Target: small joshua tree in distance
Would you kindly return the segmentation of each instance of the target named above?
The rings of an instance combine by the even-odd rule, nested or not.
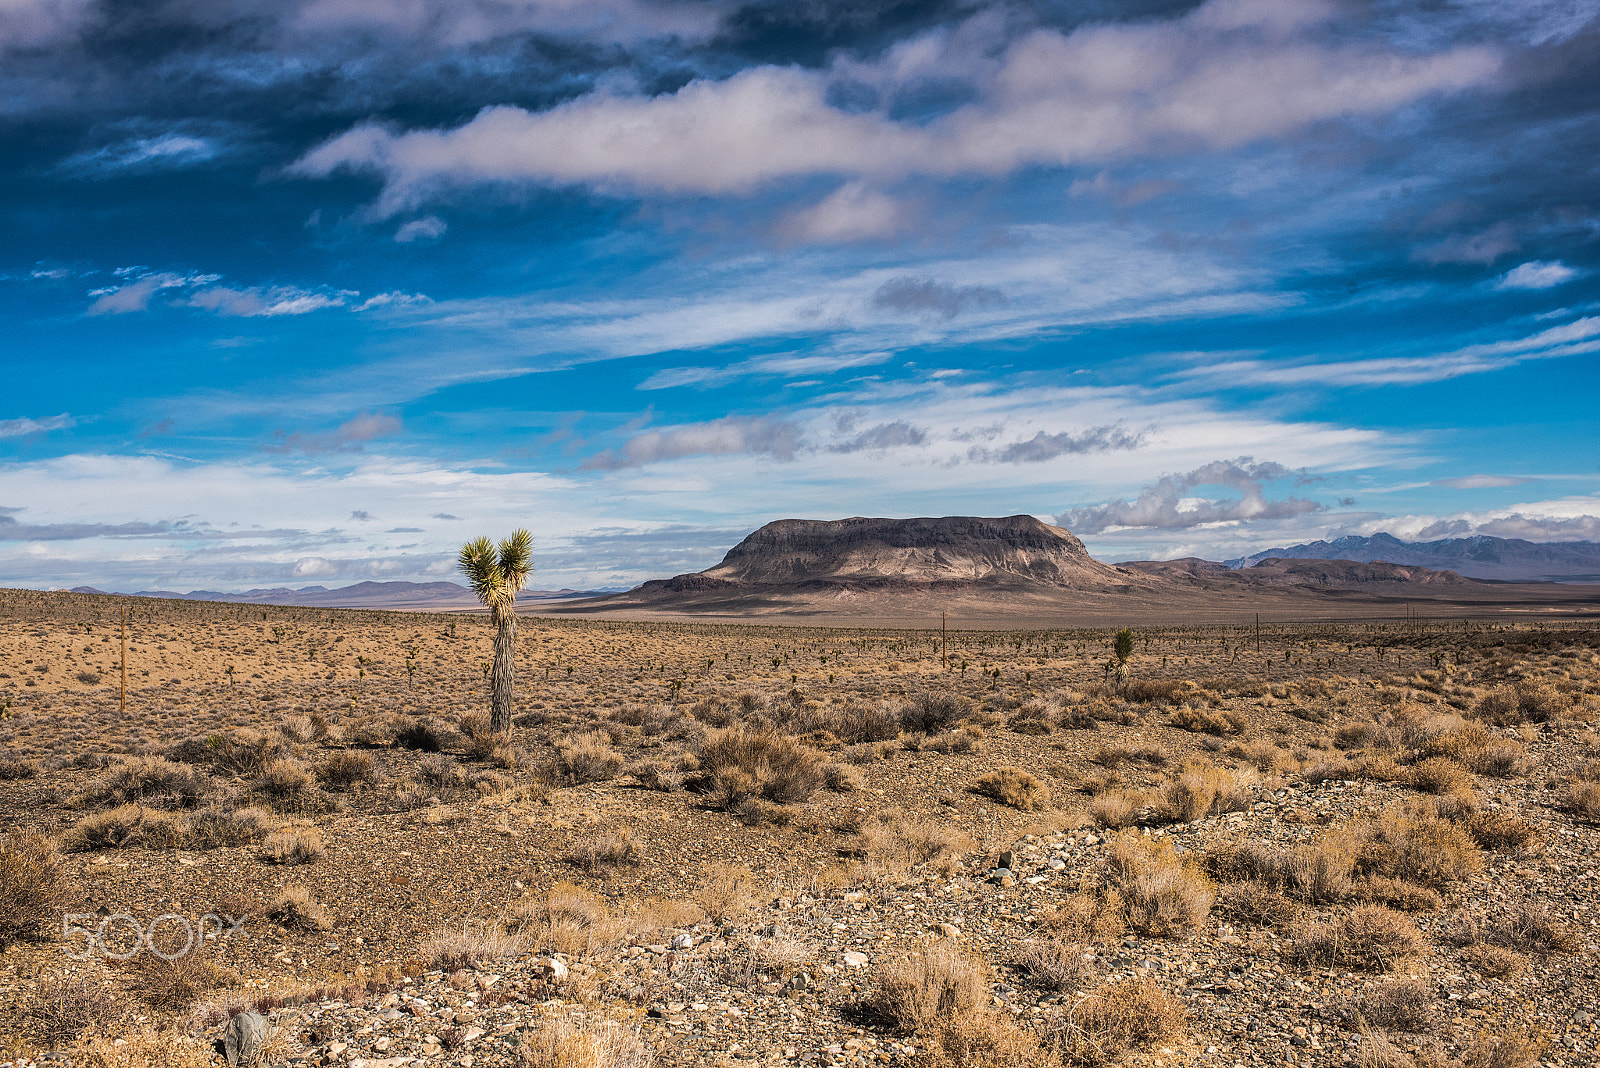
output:
[[[1125,627],[1116,632],[1113,643],[1113,649],[1116,675],[1119,683],[1125,684],[1128,677],[1128,661],[1133,652],[1134,644],[1134,637],[1130,628]]]
[[[514,654],[517,622],[514,600],[533,570],[531,559],[532,537],[526,529],[518,529],[495,546],[487,536],[464,544],[458,558],[458,565],[478,599],[488,608],[496,630],[493,659],[490,674],[491,702],[491,731],[507,732],[511,725],[514,690]]]

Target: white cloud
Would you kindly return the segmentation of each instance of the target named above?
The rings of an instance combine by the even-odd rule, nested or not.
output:
[[[1600,317],[1585,317],[1523,338],[1468,346],[1445,353],[1423,357],[1399,357],[1307,363],[1245,360],[1206,364],[1179,372],[1176,377],[1290,386],[1318,383],[1347,387],[1421,384],[1504,369],[1527,361],[1559,358],[1600,351]]]
[[[612,470],[698,455],[721,456],[736,454],[758,455],[780,460],[792,460],[800,442],[799,428],[792,422],[777,419],[728,417],[710,422],[645,431],[630,438],[618,449],[604,451],[589,458],[581,466],[586,470]]]
[[[394,237],[395,242],[404,244],[416,242],[438,240],[448,229],[448,224],[437,216],[430,215],[401,224]]]
[[[1325,510],[1320,502],[1292,496],[1268,500],[1265,484],[1292,476],[1292,471],[1275,462],[1256,463],[1249,456],[1233,461],[1215,461],[1183,474],[1165,475],[1143,488],[1135,500],[1118,500],[1098,505],[1074,508],[1057,517],[1057,523],[1081,534],[1097,534],[1118,528],[1149,528],[1159,530],[1180,530],[1217,524],[1283,519]],[[1188,496],[1188,491],[1207,486],[1231,488],[1240,494],[1237,498],[1211,499]]]
[[[909,206],[893,197],[862,182],[847,182],[813,205],[790,212],[778,223],[777,232],[784,237],[803,243],[837,244],[892,237],[910,228],[914,222],[914,213]]]
[[[308,290],[293,286],[239,288],[217,287],[197,291],[185,303],[190,306],[232,317],[268,317],[284,315],[300,315],[332,307],[342,307],[360,295],[354,291]]]
[[[286,20],[291,31],[309,37],[324,38],[331,33],[377,33],[443,47],[468,46],[506,36],[532,32],[606,42],[635,43],[663,37],[703,38],[716,30],[720,14],[717,5],[641,0],[302,0],[289,6]]]
[[[210,138],[174,133],[154,137],[134,138],[68,157],[60,166],[63,171],[81,174],[110,171],[184,167],[208,161],[218,156],[222,150],[220,145]]]
[[[78,423],[69,413],[62,413],[56,416],[40,418],[21,417],[12,419],[0,420],[0,439],[19,437],[73,427]]]
[[[643,98],[603,89],[536,114],[514,106],[490,107],[456,129],[400,132],[376,125],[359,126],[310,151],[291,168],[292,173],[319,178],[340,170],[376,172],[386,184],[376,210],[390,215],[460,185],[580,184],[617,193],[743,194],[791,177],[836,176],[857,183],[790,221],[797,231],[832,241],[879,235],[897,226],[896,207],[873,185],[914,176],[998,176],[1033,166],[1065,166],[1195,149],[1223,149],[1290,134],[1323,120],[1389,111],[1433,93],[1458,91],[1483,84],[1498,70],[1498,58],[1486,48],[1464,47],[1432,55],[1414,55],[1296,37],[1295,28],[1325,17],[1329,9],[1309,4],[1281,5],[1217,0],[1175,21],[1090,26],[1069,34],[1039,29],[1010,43],[995,62],[974,65],[976,101],[922,124],[892,119],[886,111],[846,112],[827,103],[831,72],[767,66],[747,69],[719,82],[700,78],[669,94]]]
[[[654,373],[636,388],[646,391],[687,386],[701,388],[724,385],[744,378],[770,376],[790,378],[828,374],[843,370],[882,364],[893,358],[890,352],[869,352],[835,355],[801,355],[797,353],[774,354],[756,357],[723,366],[695,366],[666,368]]]
[[[1428,484],[1455,489],[1477,489],[1510,487],[1527,484],[1538,480],[1525,477],[1479,474],[1473,475],[1435,480]]]
[[[1514,290],[1533,290],[1551,288],[1562,284],[1579,276],[1580,272],[1557,261],[1530,261],[1510,270],[1495,282],[1495,288]]]

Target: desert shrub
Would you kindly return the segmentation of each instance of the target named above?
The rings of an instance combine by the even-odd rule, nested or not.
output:
[[[34,1038],[52,1050],[91,1033],[110,1033],[126,1014],[125,1008],[112,987],[102,981],[79,975],[59,975],[44,979],[20,1001],[20,1015]]]
[[[1211,815],[1242,810],[1248,804],[1248,796],[1236,778],[1227,770],[1203,761],[1190,761],[1181,766],[1161,787],[1154,804],[1155,818],[1168,822],[1191,822]]]
[[[1547,685],[1524,680],[1513,685],[1499,688],[1481,698],[1472,713],[1475,717],[1497,726],[1514,725],[1527,722],[1541,723],[1560,718],[1573,707],[1572,699]]]
[[[354,750],[338,750],[328,754],[317,766],[315,772],[317,779],[330,789],[344,790],[371,781],[374,777],[375,765],[372,756],[365,752]]]
[[[329,728],[326,719],[319,715],[315,717],[297,713],[283,718],[277,725],[278,732],[291,742],[304,743],[321,740],[327,736]]]
[[[283,888],[273,899],[265,912],[268,917],[287,929],[311,932],[329,930],[332,925],[323,906],[314,899],[306,887],[295,883]]]
[[[1580,935],[1564,922],[1540,907],[1525,903],[1492,918],[1482,919],[1464,913],[1452,917],[1447,934],[1448,940],[1459,946],[1486,945],[1541,954],[1577,952],[1583,944]]]
[[[344,741],[349,744],[370,747],[385,747],[394,745],[401,730],[410,726],[412,722],[397,715],[385,713],[365,717],[344,727],[342,733]]]
[[[756,903],[758,891],[757,877],[745,866],[719,863],[708,866],[700,887],[693,899],[713,922],[724,923],[744,914]]]
[[[415,778],[422,783],[436,787],[452,787],[461,785],[463,781],[461,769],[454,759],[441,753],[429,753],[420,758],[415,773]]]
[[[1384,905],[1402,912],[1423,912],[1435,910],[1441,906],[1441,898],[1434,890],[1400,879],[1371,875],[1354,884],[1353,897],[1366,901]]]
[[[1177,999],[1166,993],[1152,979],[1136,977],[1108,983],[1076,1004],[1067,1018],[1050,1036],[1066,1065],[1092,1068],[1113,1063],[1132,1050],[1175,1039],[1183,1035],[1187,1027],[1185,1010]]]
[[[260,809],[251,807],[236,809],[224,806],[210,806],[192,811],[185,820],[183,836],[188,847],[194,849],[207,849],[245,844],[263,839],[268,832],[268,815]]]
[[[280,758],[267,764],[251,784],[252,791],[277,804],[288,804],[296,802],[312,791],[314,780],[311,771],[300,760],[293,758]]]
[[[593,871],[601,866],[639,863],[643,852],[633,838],[631,830],[624,828],[576,843],[568,852],[567,860],[587,871]]]
[[[1547,1041],[1539,1036],[1519,1031],[1503,1031],[1477,1034],[1462,1059],[1462,1068],[1532,1068],[1539,1063],[1548,1045]]]
[[[457,729],[464,739],[464,750],[467,757],[476,760],[486,759],[505,740],[492,731],[490,715],[482,711],[473,711],[462,715],[457,723]]]
[[[540,897],[524,898],[512,904],[502,922],[508,930],[525,936],[530,949],[552,953],[585,954],[612,939],[619,928],[604,898],[574,884],[557,881]]]
[[[1039,915],[1039,923],[1042,928],[1073,942],[1104,942],[1121,937],[1127,931],[1120,893],[1114,890],[1100,892],[1082,892],[1069,896],[1059,905],[1042,911]]]
[[[673,792],[683,787],[685,774],[676,761],[665,759],[639,761],[627,768],[627,772],[635,778],[641,786],[647,789],[662,792]]]
[[[910,732],[931,733],[948,728],[971,715],[974,707],[970,699],[958,694],[925,692],[914,696],[903,703],[900,709],[901,729]]]
[[[871,819],[862,824],[848,847],[848,852],[863,857],[874,866],[889,872],[903,872],[929,863],[938,863],[948,867],[959,866],[959,856],[976,848],[976,843],[965,832],[945,824],[895,818],[891,819]]]
[[[325,849],[320,832],[315,827],[286,829],[268,836],[263,846],[263,857],[272,863],[289,866],[315,862],[324,855]]]
[[[215,1062],[211,1051],[205,1044],[178,1030],[140,1030],[115,1037],[95,1036],[74,1045],[71,1049],[71,1063],[77,1068],[147,1068],[156,1064],[166,1068],[212,1068]]]
[[[1400,961],[1417,955],[1425,946],[1425,941],[1414,923],[1404,915],[1382,905],[1364,904],[1329,922],[1309,925],[1301,929],[1295,943],[1296,954],[1302,961],[1323,965],[1336,965],[1375,971],[1391,971]]]
[[[945,943],[924,943],[916,955],[908,960],[889,964],[882,971],[871,1001],[878,1013],[902,1030],[915,1033],[936,1031],[947,1021],[986,1013],[990,1008],[987,966],[980,960]]]
[[[1240,714],[1231,710],[1199,708],[1185,705],[1177,710],[1170,721],[1173,726],[1193,732],[1222,736],[1243,734],[1247,729],[1247,723]]]
[[[418,718],[406,722],[395,730],[393,737],[394,744],[402,748],[424,752],[437,752],[444,748],[447,737],[446,729],[428,719]]]
[[[1140,791],[1108,790],[1097,794],[1090,800],[1089,813],[1098,825],[1105,828],[1120,829],[1133,825],[1147,801],[1146,796]]]
[[[1024,811],[1037,811],[1047,808],[1051,802],[1050,790],[1038,778],[1029,773],[1014,767],[1003,767],[979,776],[973,783],[974,791],[993,800]]]
[[[962,728],[946,731],[932,736],[914,735],[905,735],[904,746],[909,751],[920,751],[946,754],[968,752],[974,749],[978,738],[982,736],[982,729],[974,724],[969,724]]]
[[[1133,745],[1107,744],[1099,746],[1089,758],[1092,763],[1108,768],[1115,768],[1126,762],[1144,763],[1156,766],[1164,766],[1170,758],[1168,753],[1158,746],[1148,745]]]
[[[1560,805],[1564,810],[1574,815],[1590,821],[1600,822],[1600,783],[1583,781],[1570,784],[1561,795]]]
[[[31,760],[10,755],[0,756],[0,781],[12,781],[35,777],[39,771],[37,763]]]
[[[1476,784],[1472,774],[1452,758],[1441,756],[1434,756],[1421,761],[1410,767],[1407,777],[1407,784],[1418,790],[1435,794],[1463,793],[1471,790]]]
[[[1526,960],[1521,954],[1509,949],[1481,943],[1464,946],[1460,954],[1464,962],[1484,976],[1490,978],[1510,977],[1519,974],[1526,965]]]
[[[181,826],[170,814],[133,804],[125,804],[106,811],[85,816],[63,835],[62,847],[69,852],[81,852],[105,848],[126,848],[140,846],[151,848],[164,848],[179,845],[184,838]]]
[[[1503,778],[1521,774],[1526,770],[1527,754],[1525,747],[1513,740],[1497,736],[1479,722],[1466,723],[1456,720],[1443,728],[1429,734],[1415,747],[1418,758],[1449,757],[1476,774]]]
[[[1124,700],[1135,703],[1148,705],[1153,704],[1176,705],[1193,693],[1194,687],[1188,682],[1176,680],[1154,679],[1131,679],[1122,686],[1120,695]]]
[[[188,806],[197,802],[207,791],[211,784],[209,777],[189,765],[154,756],[128,760],[112,768],[89,788],[89,796],[96,800],[109,800],[121,803],[152,801],[174,806]]]
[[[1356,868],[1359,872],[1401,879],[1432,888],[1440,888],[1469,878],[1481,871],[1483,864],[1482,856],[1471,836],[1457,824],[1420,811],[1394,813],[1372,823],[1367,829],[1359,851]]]
[[[857,744],[893,740],[901,731],[901,718],[899,709],[894,703],[886,701],[875,702],[851,701],[838,713],[832,731],[844,742]]]
[[[557,761],[560,771],[571,782],[577,784],[610,780],[620,774],[625,764],[624,758],[611,747],[610,740],[603,732],[593,732],[565,736],[556,743]]]
[[[1165,937],[1178,937],[1204,922],[1215,900],[1215,888],[1192,857],[1178,855],[1170,842],[1125,834],[1115,838],[1107,848],[1110,886],[1119,893],[1127,926],[1143,934]]]
[[[865,776],[859,769],[848,764],[830,763],[825,767],[825,785],[830,791],[843,793],[860,790],[865,784]]]
[[[700,770],[686,784],[706,794],[714,806],[729,809],[754,796],[776,803],[804,802],[825,784],[827,760],[821,753],[776,729],[753,729],[735,725],[709,732],[696,755]]]
[[[526,951],[526,939],[518,934],[507,932],[499,924],[466,922],[458,929],[436,932],[423,942],[419,950],[419,957],[433,968],[449,972],[516,957]]]
[[[564,1016],[547,1017],[540,1027],[527,1035],[521,1048],[521,1064],[526,1068],[648,1068],[653,1059],[648,1049],[634,1030],[614,1021],[576,1021]]]
[[[1417,980],[1404,979],[1376,984],[1368,987],[1346,1003],[1345,1011],[1355,1021],[1357,1029],[1372,1027],[1387,1031],[1422,1033],[1433,1030],[1438,1024],[1438,1011],[1435,997],[1427,985]]]
[[[1506,812],[1494,810],[1469,812],[1459,821],[1461,825],[1480,847],[1493,850],[1518,850],[1526,848],[1540,838],[1539,829],[1529,822]]]
[[[60,853],[49,839],[37,834],[13,833],[0,838],[0,950],[21,939],[34,937],[59,919],[58,912],[64,907],[71,881]]]
[[[1215,876],[1226,881],[1250,880],[1264,884],[1297,900],[1315,904],[1326,904],[1346,900],[1355,892],[1351,879],[1357,861],[1359,842],[1347,834],[1330,833],[1308,843],[1279,848],[1252,842],[1235,843],[1214,849],[1206,854],[1204,867]]]
[[[1016,964],[1034,985],[1047,990],[1066,990],[1079,988],[1093,975],[1092,969],[1085,959],[1083,947],[1076,943],[1052,939],[1026,941],[1019,948]]]
[[[209,768],[225,774],[255,775],[269,763],[286,755],[289,749],[283,736],[249,729],[186,739],[170,748],[167,754],[172,760]]]
[[[160,1012],[173,1013],[187,1009],[205,993],[227,985],[236,977],[201,952],[190,952],[167,959],[152,953],[141,953],[120,966],[119,970],[124,974],[130,991],[147,1005]]]
[[[1218,895],[1215,911],[1233,920],[1253,926],[1285,930],[1299,918],[1302,907],[1280,893],[1252,882],[1224,887]]]

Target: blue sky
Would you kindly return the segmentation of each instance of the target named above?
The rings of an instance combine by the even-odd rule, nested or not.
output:
[[[618,585],[707,566],[748,530],[779,517],[1032,513],[1072,528],[1102,559],[1230,555],[1347,532],[1600,541],[1600,174],[1600,12],[1587,0],[1255,0],[987,3],[604,0],[16,0],[0,10],[0,371],[0,585],[188,590],[449,577],[461,542],[526,524],[536,535],[540,587]]]

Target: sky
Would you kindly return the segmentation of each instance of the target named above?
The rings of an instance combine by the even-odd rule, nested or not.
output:
[[[1072,529],[1100,559],[1224,557],[1341,534],[1600,541],[1600,8],[1590,0],[1044,0],[1001,4],[980,0],[3,0],[0,35],[0,586],[212,590],[451,578],[461,543],[526,525],[535,535],[536,588],[610,588],[709,566],[750,530],[777,518],[1032,514]]]

